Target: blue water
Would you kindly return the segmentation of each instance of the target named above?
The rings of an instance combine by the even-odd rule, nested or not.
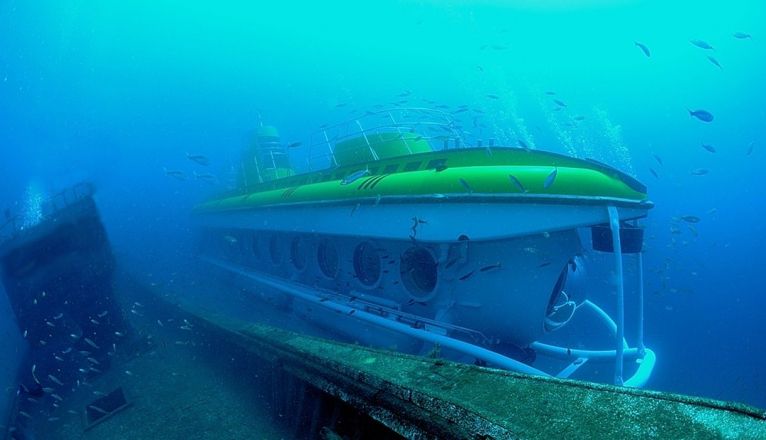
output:
[[[646,284],[646,340],[660,358],[650,388],[745,402],[766,408],[766,289],[763,282],[764,198],[766,95],[766,4],[758,1],[732,0],[725,2],[596,0],[363,2],[203,2],[148,0],[117,2],[67,0],[27,2],[5,0],[0,5],[0,205],[28,209],[29,200],[87,178],[98,185],[97,201],[117,254],[165,261],[184,257],[190,207],[216,189],[200,180],[179,181],[165,175],[163,169],[198,170],[183,155],[187,152],[206,154],[220,180],[237,162],[244,134],[262,121],[277,126],[287,141],[302,141],[321,124],[337,122],[377,104],[395,102],[403,92],[413,104],[425,105],[421,99],[482,109],[487,136],[514,146],[519,139],[537,148],[600,159],[645,181],[656,207],[647,219]],[[0,379],[9,382],[17,344],[2,344]],[[716,117],[709,124],[689,116],[688,109],[706,109]],[[695,233],[678,216],[700,216]],[[0,320],[1,332],[15,331],[7,312]],[[706,40],[715,50],[701,49],[689,41]],[[693,169],[709,169],[708,175],[694,176]],[[750,33],[751,38],[735,39],[734,32]],[[714,146],[715,154],[702,149],[702,143]],[[648,47],[648,58],[635,42]],[[567,104],[559,111],[554,98]]]

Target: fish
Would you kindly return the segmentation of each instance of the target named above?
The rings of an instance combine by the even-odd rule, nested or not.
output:
[[[557,168],[554,168],[552,172],[547,176],[544,182],[544,189],[548,189],[551,185],[552,186],[557,176]]]
[[[556,95],[556,92],[554,91],[545,91],[547,92],[543,92],[547,95],[551,96]]]
[[[55,323],[54,325],[53,323],[49,321],[45,321],[45,324],[50,327],[55,327]]]
[[[342,102],[341,103],[337,103],[335,106],[336,108],[340,108],[344,107],[348,105],[348,103]]]
[[[92,323],[95,325],[99,325],[100,323],[99,321],[93,318],[91,318],[90,321]]]
[[[96,349],[98,349],[100,348],[95,342],[90,339],[86,337],[85,336],[84,340],[87,344]]]
[[[472,193],[473,191],[472,187],[470,185],[465,179],[461,178],[458,178],[459,182],[464,189],[469,193]]]
[[[469,279],[475,272],[475,270],[464,275],[459,278],[459,281],[463,281]]]
[[[646,45],[639,42],[634,41],[635,46],[636,46],[641,49],[641,50],[645,55],[647,57],[651,57],[651,54],[649,49]]]
[[[520,180],[513,175],[509,174],[509,178],[511,182],[519,191],[523,193],[527,193],[528,191],[527,190],[520,181]]]
[[[108,412],[101,408],[97,406],[93,405],[88,405],[87,408],[103,414],[108,414]]]
[[[204,166],[208,166],[210,163],[209,159],[205,156],[200,154],[191,154],[187,152],[186,154],[186,158],[196,163]]]
[[[406,97],[410,95],[411,95],[412,92],[409,90],[405,90],[405,91],[399,94],[398,97]]]
[[[100,365],[100,362],[94,358],[90,357],[85,358],[90,362],[96,365]]]
[[[102,318],[105,317],[109,312],[107,311],[103,311],[99,313],[96,315],[100,318]]]
[[[663,161],[660,156],[659,156],[655,154],[652,155],[655,160],[660,166],[664,166],[663,163]]]
[[[50,393],[51,397],[55,399],[56,400],[61,401],[65,400],[59,395],[54,393]]]
[[[302,142],[294,142],[287,145],[287,148],[296,148],[301,146],[302,144]]]
[[[62,386],[64,385],[62,381],[61,381],[55,376],[51,374],[48,374],[48,377],[51,381],[60,386]]]
[[[688,223],[698,223],[702,220],[698,217],[693,215],[684,215],[686,216],[681,216],[680,219]]]
[[[714,48],[708,43],[706,41],[693,39],[695,40],[690,40],[690,43],[695,46],[703,49],[710,50],[714,50]]]
[[[722,68],[721,64],[717,61],[717,59],[711,56],[709,56],[707,57],[709,61],[720,69],[722,69]]]
[[[486,96],[487,98],[496,100],[499,99],[499,96],[494,94],[486,94]]]
[[[364,168],[366,169],[356,171],[345,177],[341,180],[340,185],[348,185],[361,178],[370,174],[369,168]]]
[[[737,39],[751,39],[752,37],[750,34],[742,32],[736,32],[732,34],[733,37]]]
[[[559,106],[562,107],[567,107],[567,104],[560,100],[556,99],[554,99],[553,102]]]
[[[133,373],[129,370],[125,370],[124,373],[129,376],[133,376]]]
[[[501,262],[498,262],[487,266],[485,266],[479,269],[479,272],[484,272],[492,270],[501,268],[502,265]]]
[[[49,423],[50,422],[55,422],[61,420],[59,419],[61,418],[53,416],[55,417],[50,417],[47,419]]]
[[[585,120],[585,116],[579,115],[572,118],[576,121],[581,121]]]
[[[119,337],[123,337],[124,335],[124,333],[117,331],[115,331],[114,334]]]
[[[217,180],[216,176],[210,173],[197,173],[196,171],[192,173],[195,180],[200,180],[204,181],[208,183],[213,183]]]
[[[712,145],[704,144],[705,143],[701,144],[702,148],[711,153],[716,153],[716,150]]]
[[[650,172],[655,178],[659,179],[659,175],[658,174],[654,169],[650,168],[649,169]]]
[[[699,110],[688,110],[690,117],[694,117],[704,122],[712,122],[714,119],[714,115],[707,111],[702,109],[697,109]]]
[[[164,167],[163,166],[163,170],[165,174],[165,175],[176,178],[176,179],[181,180],[186,180],[186,175],[183,171],[179,170],[171,170]]]
[[[32,416],[26,412],[19,409],[18,414],[23,416],[29,419],[32,419]]]
[[[755,142],[751,142],[746,152],[746,155],[749,156],[753,153],[755,144]]]
[[[527,143],[526,143],[522,140],[521,139],[517,139],[517,141],[520,147],[524,149],[529,150],[530,148]]]
[[[54,359],[60,362],[64,362],[64,359],[57,355],[54,355]]]
[[[699,168],[692,170],[691,174],[697,176],[703,176],[709,174],[709,170],[705,168]]]
[[[540,268],[548,266],[552,264],[550,261],[545,261],[538,265],[537,267]]]
[[[63,313],[60,313],[56,315],[52,318],[55,320],[61,319],[63,317]]]

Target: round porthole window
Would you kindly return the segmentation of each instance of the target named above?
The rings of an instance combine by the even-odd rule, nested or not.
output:
[[[403,284],[410,294],[418,298],[426,296],[434,290],[436,285],[438,272],[437,270],[438,264],[432,253],[426,247],[412,247],[402,254],[400,266],[400,274]]]
[[[280,245],[278,236],[275,234],[270,237],[269,244],[269,252],[272,263],[276,265],[281,263],[282,259],[282,250]]]
[[[317,251],[317,255],[318,265],[323,275],[329,278],[333,279],[337,276],[339,264],[339,258],[337,249],[331,241],[327,239],[324,239],[320,241]]]
[[[353,257],[353,262],[355,274],[362,284],[369,286],[374,285],[379,280],[381,273],[381,261],[376,247],[372,243],[364,242],[356,246]]]
[[[291,242],[290,251],[290,258],[292,263],[295,268],[299,270],[303,270],[306,266],[307,260],[307,242],[300,237],[294,237]]]

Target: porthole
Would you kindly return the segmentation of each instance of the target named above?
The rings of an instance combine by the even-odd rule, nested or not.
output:
[[[317,255],[318,265],[323,275],[329,278],[333,279],[337,276],[339,264],[339,258],[337,249],[331,241],[327,239],[322,239],[319,244],[317,251]]]
[[[400,274],[403,284],[410,294],[417,298],[422,298],[433,292],[436,286],[438,277],[438,263],[431,252],[426,247],[412,247],[402,254],[400,266]]]
[[[367,286],[372,286],[377,283],[380,278],[381,272],[381,262],[378,250],[371,242],[363,242],[356,246],[353,257],[353,263],[355,274],[361,283]]]
[[[269,247],[269,252],[272,263],[276,265],[280,264],[282,260],[283,255],[282,254],[282,250],[280,245],[278,235],[274,234],[270,236]]]
[[[293,265],[296,269],[301,270],[305,269],[307,261],[307,242],[300,237],[294,237],[291,242],[290,251],[290,258]]]

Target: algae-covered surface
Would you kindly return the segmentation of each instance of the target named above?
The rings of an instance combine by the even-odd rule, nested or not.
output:
[[[123,358],[119,351],[130,347],[118,347],[112,369],[94,380],[80,385],[73,394],[66,396],[52,422],[41,417],[36,420],[36,438],[55,439],[117,440],[138,439],[271,439],[292,438],[291,434],[272,421],[268,412],[268,405],[253,375],[242,374],[243,359],[237,354],[221,352],[216,354],[214,349],[201,342],[199,331],[178,317],[146,316],[132,319],[138,341],[129,348],[138,350]],[[116,388],[122,386],[130,406],[86,430],[85,409],[92,401]]]
[[[350,374],[355,374],[357,379],[401,393],[401,397],[457,424],[478,423],[477,436],[494,424],[505,429],[511,438],[671,438],[675,439],[766,438],[766,415],[761,411],[739,405],[656,392],[643,391],[583,382],[535,377],[432,359],[427,359],[304,337],[266,327],[251,326],[242,332],[258,340],[277,341],[308,359],[312,358]]]

